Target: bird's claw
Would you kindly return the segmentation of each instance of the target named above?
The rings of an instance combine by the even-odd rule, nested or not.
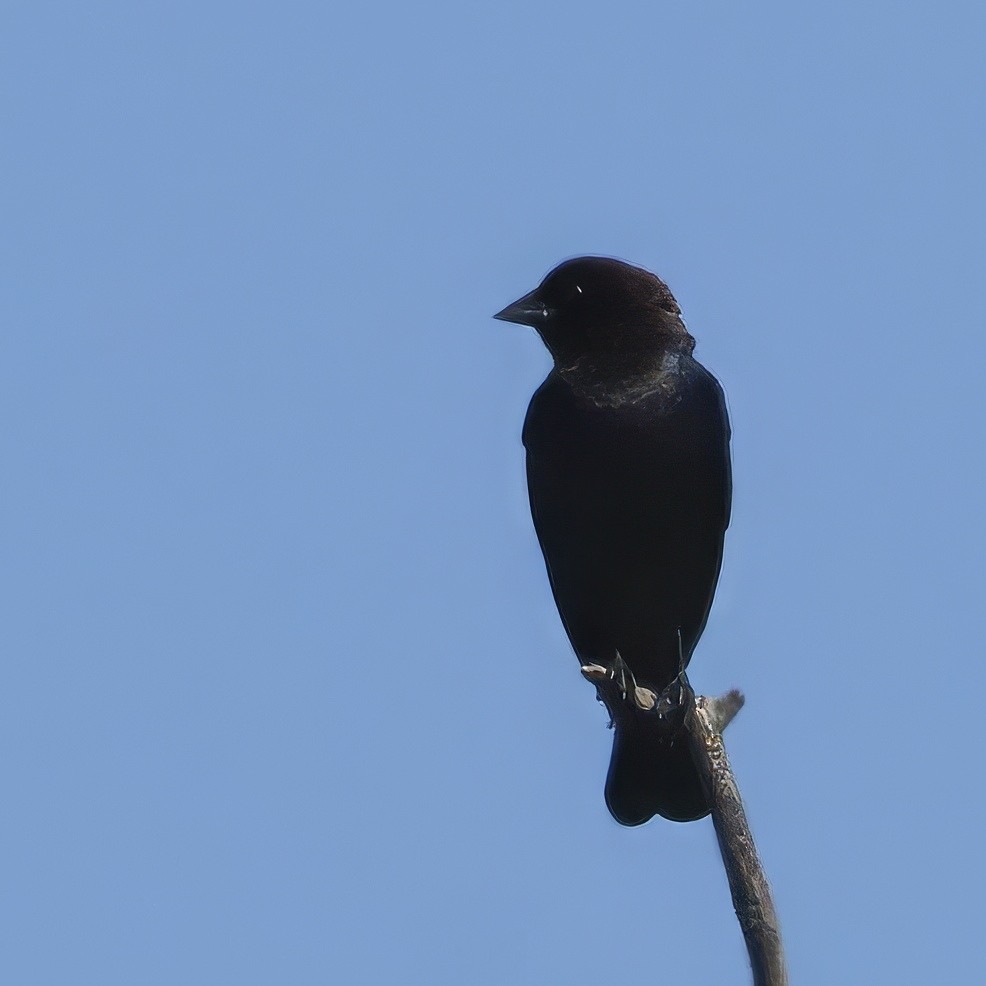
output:
[[[593,663],[582,665],[580,670],[584,677],[591,681],[600,681],[610,677],[611,673],[609,669],[603,665]]]
[[[638,685],[631,669],[618,651],[611,665],[592,663],[581,665],[581,672],[587,680],[599,684],[609,681],[613,682],[623,702],[632,699],[633,704],[639,709],[646,712],[656,711],[661,716],[672,707],[672,703],[666,692],[660,695],[651,689],[644,686]]]
[[[614,660],[610,666],[592,663],[582,665],[580,670],[586,679],[596,683],[601,683],[605,681],[612,681],[618,690],[621,698],[625,701],[629,693],[636,693],[638,687],[632,672],[617,650]]]

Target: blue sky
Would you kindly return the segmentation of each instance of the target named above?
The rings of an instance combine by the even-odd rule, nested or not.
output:
[[[709,822],[618,828],[601,799],[611,738],[554,613],[526,502],[519,432],[528,399],[550,364],[534,332],[489,319],[563,258],[587,252],[617,255],[661,273],[680,302],[702,359],[724,383],[734,422],[735,501],[720,592],[690,674],[700,692],[742,687],[749,701],[726,737],[782,919],[793,979],[800,984],[973,982],[981,975],[982,797],[977,698],[984,690],[983,525],[984,15],[973,3],[384,5],[341,11],[322,3],[46,3],[10,2],[2,16],[3,254],[0,402],[3,469],[0,724],[5,982],[30,983],[349,983],[588,984],[610,979],[746,983],[746,960]]]

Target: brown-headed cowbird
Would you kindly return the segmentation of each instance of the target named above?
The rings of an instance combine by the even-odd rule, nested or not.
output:
[[[656,814],[681,822],[702,817],[709,811],[683,730],[684,715],[693,696],[683,673],[706,623],[718,579],[731,496],[728,416],[723,392],[717,380],[692,356],[695,343],[667,286],[652,273],[612,258],[583,257],[563,262],[534,289],[494,317],[535,327],[553,357],[554,367],[532,399],[523,430],[531,509],[556,604],[575,652],[610,714],[615,740],[604,794],[611,813],[623,825],[641,824]]]

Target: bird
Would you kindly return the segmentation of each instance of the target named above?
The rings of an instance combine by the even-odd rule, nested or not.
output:
[[[575,654],[610,716],[614,743],[605,785],[605,801],[615,821],[631,827],[657,816],[681,822],[702,818],[711,810],[684,733],[684,720],[694,695],[684,673],[706,624],[720,573],[732,494],[729,417],[720,382],[693,357],[695,341],[668,286],[655,274],[619,259],[583,255],[560,263],[532,290],[493,317],[535,328],[552,357],[553,367],[530,401],[523,429],[530,507],[555,603]]]

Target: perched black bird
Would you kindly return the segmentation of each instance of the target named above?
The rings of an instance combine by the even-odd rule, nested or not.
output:
[[[694,698],[683,672],[706,624],[720,570],[731,497],[728,415],[720,384],[692,355],[695,343],[667,286],[654,274],[614,259],[586,256],[561,263],[533,290],[494,317],[535,327],[553,357],[554,367],[531,401],[524,428],[530,504],[555,600],[573,648],[609,711],[615,731],[605,799],[613,816],[624,825],[642,824],[656,814],[681,822],[705,816],[709,808],[681,728],[688,703]]]

